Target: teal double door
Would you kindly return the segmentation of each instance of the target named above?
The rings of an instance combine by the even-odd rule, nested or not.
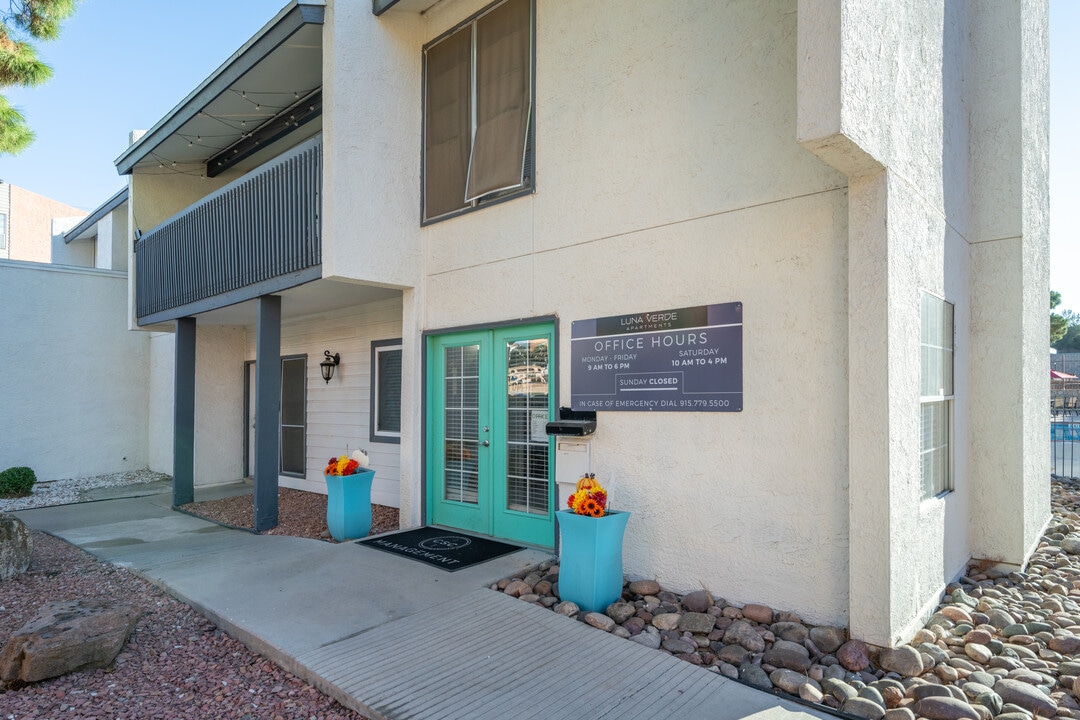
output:
[[[549,359],[553,348],[554,330],[551,322],[429,336],[427,342],[427,440],[428,514],[430,523],[543,547],[554,547],[554,505],[557,501],[553,476],[554,442],[546,435],[545,426],[554,413],[554,371]]]

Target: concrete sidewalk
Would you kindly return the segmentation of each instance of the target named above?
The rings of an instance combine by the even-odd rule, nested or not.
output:
[[[167,492],[15,512],[29,527],[55,535],[107,561],[139,573],[194,608],[242,642],[352,708],[377,719],[588,718],[652,718],[686,715],[724,719],[754,716],[760,720],[833,718],[827,714],[736,683],[719,675],[488,589],[489,584],[550,558],[546,553],[526,549],[453,573],[354,543],[337,544],[234,530],[171,510]]]

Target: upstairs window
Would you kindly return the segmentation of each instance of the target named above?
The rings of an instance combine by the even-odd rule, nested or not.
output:
[[[920,392],[921,426],[922,499],[935,497],[953,489],[951,446],[953,395],[954,304],[924,292],[921,303],[921,385]]]
[[[0,250],[7,250],[7,215],[3,213],[0,213]]]
[[[449,217],[490,202],[532,192],[534,17],[533,0],[509,0],[493,5],[424,48],[424,106],[423,223]]]

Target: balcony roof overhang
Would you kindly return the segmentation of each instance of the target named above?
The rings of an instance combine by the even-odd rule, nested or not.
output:
[[[114,210],[128,201],[128,188],[125,187],[118,191],[71,229],[63,233],[64,244],[68,244],[75,240],[88,240],[97,236],[97,223]]]
[[[204,172],[210,159],[245,143],[284,111],[317,92],[322,86],[322,29],[325,7],[325,0],[292,0],[276,16],[173,109],[118,157],[115,164],[120,175],[165,168],[166,172]]]
[[[374,15],[380,15],[390,9],[419,13],[427,10],[438,2],[438,0],[372,0]]]

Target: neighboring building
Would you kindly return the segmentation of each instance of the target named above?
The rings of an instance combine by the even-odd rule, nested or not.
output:
[[[85,211],[45,197],[15,185],[0,181],[0,259],[18,260],[42,263],[59,262],[53,258],[53,246],[54,230],[61,232],[79,219],[87,215]]]
[[[46,223],[50,232],[38,235],[45,252],[43,262],[0,259],[0,379],[0,469],[21,465],[32,466],[41,481],[143,468],[150,464],[148,411],[162,401],[148,395],[151,382],[150,348],[158,339],[152,334],[130,332],[128,325],[128,242],[126,188],[85,218],[62,217],[46,222],[49,208],[57,212],[57,204],[13,186],[0,186],[14,198],[12,215],[27,220],[28,197],[40,199],[38,227]],[[11,246],[26,251],[26,242]],[[59,212],[71,212],[69,206],[59,206]]]
[[[151,342],[151,463],[174,472],[174,501],[190,499],[193,486],[254,475],[257,526],[276,523],[277,485],[322,491],[325,459],[362,445],[377,472],[373,501],[400,506],[402,525],[438,524],[554,549],[559,501],[580,471],[591,470],[611,489],[614,506],[632,513],[625,545],[625,571],[681,591],[703,586],[723,597],[795,610],[810,621],[841,624],[870,642],[888,646],[909,638],[971,557],[1022,565],[1049,516],[1046,365],[1048,79],[1046,2],[787,2],[473,0],[354,3],[295,0],[116,160],[131,179],[131,327],[167,332]],[[648,374],[612,348],[627,337],[593,319],[610,318],[670,343],[696,341],[725,361],[722,412],[600,411],[596,434],[585,440],[544,435],[559,406],[589,407],[588,389],[610,381],[618,398],[676,398],[623,392]],[[319,366],[328,352],[341,357],[332,380],[324,383]],[[664,382],[689,384],[687,372],[651,369]],[[581,349],[582,336],[600,344],[594,355]],[[679,318],[646,318],[676,308]]]
[[[57,237],[61,242],[54,247],[53,258],[67,256],[72,261],[65,264],[76,264],[108,270],[126,271],[128,266],[129,243],[128,212],[128,190],[125,186],[96,209]]]

